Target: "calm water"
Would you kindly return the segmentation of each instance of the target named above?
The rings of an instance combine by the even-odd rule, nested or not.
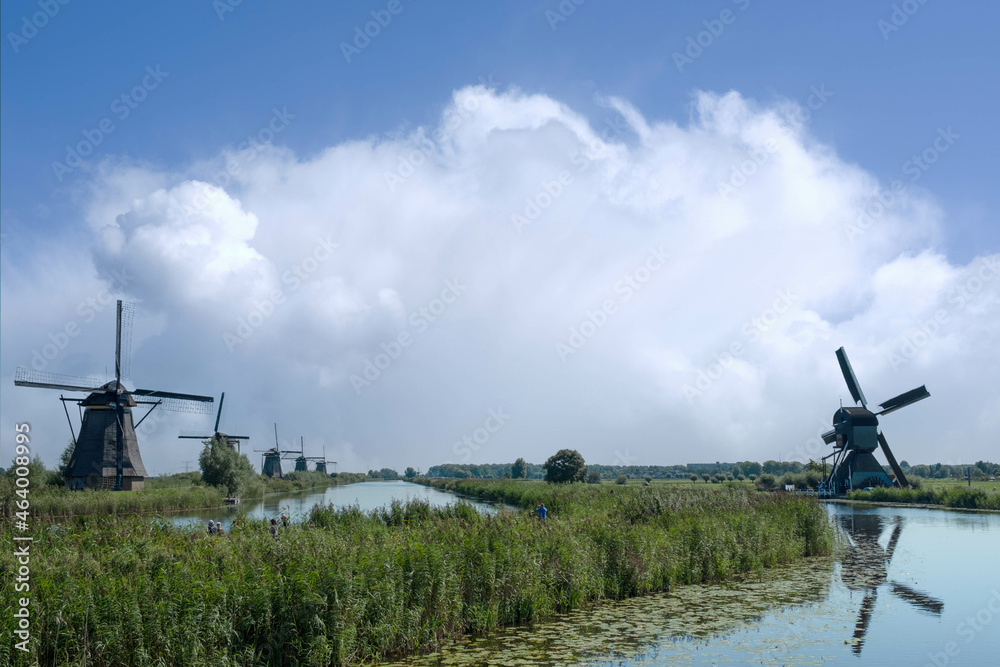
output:
[[[436,654],[398,663],[409,665],[713,665],[717,664],[812,665],[1000,665],[1000,514],[976,514],[934,510],[883,508],[861,509],[831,504],[826,507],[842,538],[834,558],[815,559],[769,574],[763,580],[728,586],[687,586],[665,594],[602,605],[595,609],[569,614],[553,622],[508,631],[492,638],[462,642]]]
[[[222,521],[224,528],[228,530],[232,521],[245,511],[247,518],[256,519],[279,518],[283,513],[288,515],[291,521],[296,522],[306,519],[313,506],[332,504],[336,507],[358,506],[364,512],[387,506],[394,500],[406,501],[420,499],[434,506],[443,506],[463,500],[485,513],[496,513],[500,506],[463,499],[451,493],[403,481],[386,481],[382,482],[367,482],[327,488],[323,491],[276,495],[237,506],[232,506],[220,509],[185,511],[170,516],[175,525],[206,525],[209,519]]]

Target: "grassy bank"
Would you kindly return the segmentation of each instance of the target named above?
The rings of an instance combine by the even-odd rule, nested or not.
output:
[[[881,502],[938,505],[955,508],[1000,510],[1000,494],[988,492],[982,489],[971,489],[958,486],[948,488],[934,489],[926,488],[916,489],[876,488],[870,491],[851,491],[846,496],[849,500]]]
[[[43,486],[31,487],[30,498],[32,516],[38,519],[53,520],[85,515],[120,516],[220,507],[224,505],[226,493],[218,488],[202,484],[197,473],[186,473],[162,479],[150,478],[142,491],[117,492],[108,490],[71,491],[61,486]],[[246,496],[245,500],[262,497],[266,493],[286,493],[331,485],[355,483],[367,479],[362,473],[344,473],[333,479],[314,472],[288,474],[288,479],[260,479]],[[13,481],[9,476],[0,476],[0,518],[10,520],[16,508]]]
[[[832,531],[821,508],[807,499],[774,496],[737,488],[625,487],[591,486],[520,488],[516,481],[507,484],[529,506],[538,492],[553,510],[553,518],[543,524],[524,510],[487,518],[465,503],[438,509],[416,501],[367,515],[355,509],[315,508],[308,523],[283,529],[276,540],[257,521],[235,526],[226,537],[213,537],[138,518],[77,517],[56,531],[33,519],[31,562],[32,653],[23,657],[6,644],[0,647],[0,664],[177,665],[311,665],[348,664],[424,650],[464,634],[489,632],[501,626],[542,619],[603,599],[618,599],[668,589],[678,584],[718,581],[831,550]],[[0,553],[5,592],[0,629],[8,638],[14,627],[12,587],[17,564],[9,548]],[[11,544],[11,521],[2,525],[4,544]]]

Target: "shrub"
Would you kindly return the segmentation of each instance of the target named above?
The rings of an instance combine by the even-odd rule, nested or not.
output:
[[[626,475],[622,474],[620,474],[616,479],[615,483],[619,485],[626,485],[628,481],[628,479]]]

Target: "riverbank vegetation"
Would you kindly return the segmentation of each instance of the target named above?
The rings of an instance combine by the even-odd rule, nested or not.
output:
[[[898,503],[938,505],[955,508],[1000,510],[1000,494],[977,488],[964,488],[960,486],[935,489],[925,487],[917,489],[875,488],[869,491],[850,491],[847,495],[847,500]]]
[[[539,499],[551,508],[550,520],[539,521],[528,508],[487,517],[465,503],[435,509],[422,502],[398,503],[369,515],[356,509],[315,508],[307,522],[280,529],[276,539],[259,522],[237,522],[224,538],[139,518],[78,517],[55,529],[36,519],[31,524],[32,651],[25,664],[146,665],[320,665],[365,662],[430,649],[452,638],[545,618],[601,600],[620,599],[669,589],[679,584],[715,582],[831,551],[832,530],[821,507],[805,498],[758,493],[748,487],[700,485],[654,487],[547,483],[509,480],[478,491],[464,485],[463,492],[487,495],[529,508]],[[13,630],[13,591],[7,591],[0,627],[6,636]],[[0,571],[15,572],[15,558],[8,550],[0,555]],[[0,648],[0,665],[14,662],[10,644]],[[4,540],[11,539],[12,521],[0,527]],[[4,587],[13,586],[13,577],[4,577]]]
[[[31,512],[34,517],[49,520],[84,515],[122,516],[136,514],[154,514],[189,509],[204,509],[224,506],[228,497],[259,498],[272,493],[286,493],[333,485],[351,484],[367,480],[366,475],[358,473],[344,473],[329,475],[313,471],[291,472],[281,479],[263,477],[256,474],[245,457],[223,443],[205,447],[201,457],[202,470],[163,476],[146,478],[143,490],[118,492],[105,489],[74,491],[65,488],[64,472],[72,452],[71,446],[64,452],[60,466],[54,470],[49,470],[39,458],[28,464],[31,496]],[[14,475],[3,473],[0,477],[0,518],[9,519],[15,512]]]

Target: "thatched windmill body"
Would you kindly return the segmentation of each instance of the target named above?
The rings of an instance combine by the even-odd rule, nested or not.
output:
[[[133,306],[118,300],[117,305],[115,380],[104,383],[91,379],[52,374],[19,367],[15,374],[15,385],[88,393],[88,397],[81,399],[59,397],[66,408],[66,402],[76,402],[82,410],[79,435],[74,437],[74,451],[68,465],[67,486],[72,489],[103,488],[118,490],[138,490],[143,488],[146,471],[142,462],[135,428],[158,406],[174,411],[210,414],[212,397],[144,389],[127,390],[121,380],[123,374],[128,375],[129,352]],[[137,423],[133,421],[133,409],[140,405],[149,405],[149,409]],[[66,410],[72,436],[72,423]]]

